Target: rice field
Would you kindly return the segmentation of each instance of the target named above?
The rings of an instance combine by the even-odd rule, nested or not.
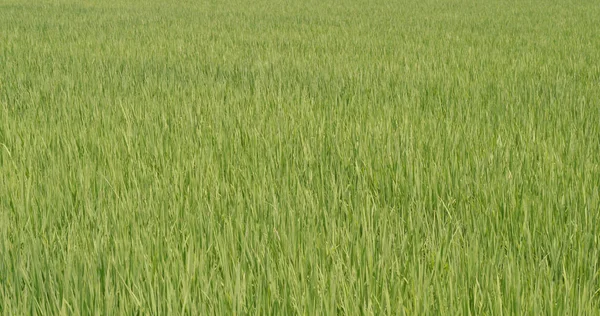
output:
[[[600,6],[596,0],[485,1],[465,0],[386,1],[380,0],[219,0],[174,2],[153,0],[0,0],[0,315],[591,315],[600,313]]]

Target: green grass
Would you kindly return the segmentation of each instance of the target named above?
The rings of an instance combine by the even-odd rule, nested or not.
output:
[[[309,1],[138,1],[0,0],[0,314],[185,314],[420,315],[499,314],[534,315],[600,314],[600,7],[596,0],[488,1],[462,0],[424,1],[343,0]]]

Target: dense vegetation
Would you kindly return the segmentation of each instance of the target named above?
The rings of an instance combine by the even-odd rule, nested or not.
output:
[[[464,0],[422,1],[345,0],[307,1],[277,0],[192,1],[0,0],[0,314],[30,314],[339,314],[597,314],[600,307],[600,10],[597,1],[486,1]]]

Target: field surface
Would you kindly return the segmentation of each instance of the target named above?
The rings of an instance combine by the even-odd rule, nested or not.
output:
[[[483,1],[468,0],[410,1],[356,0],[188,1],[0,0],[0,315],[38,314],[93,315],[240,315],[429,314],[600,315],[600,5],[597,0]]]

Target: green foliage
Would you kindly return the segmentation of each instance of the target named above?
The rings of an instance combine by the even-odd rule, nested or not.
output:
[[[328,0],[324,1],[123,1],[40,1],[0,0],[0,314],[185,314],[194,315],[215,314],[406,314],[410,315],[507,314],[599,314],[600,303],[600,8],[596,1],[477,1],[471,0],[411,1]]]

